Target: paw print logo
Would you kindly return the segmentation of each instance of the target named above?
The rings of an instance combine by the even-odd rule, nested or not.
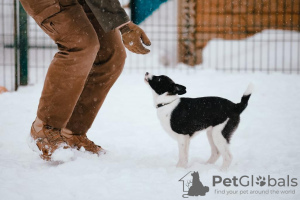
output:
[[[261,187],[265,185],[266,184],[265,179],[265,177],[263,177],[259,176],[258,178],[257,176],[257,180],[256,184],[261,186]]]

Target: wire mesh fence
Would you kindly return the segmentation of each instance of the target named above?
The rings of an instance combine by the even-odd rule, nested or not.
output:
[[[292,0],[216,0],[209,1],[192,0],[186,1],[179,1],[179,13],[178,17],[179,33],[179,61],[192,65],[202,64],[202,66],[218,69],[234,71],[277,71],[293,73],[299,73],[299,42],[300,20],[299,16],[300,10],[300,1]],[[214,39],[219,37],[219,40]]]
[[[16,67],[15,46],[16,46],[15,39],[15,26],[14,26],[16,18],[15,14],[16,6],[16,1],[8,0],[0,0],[0,18],[1,16],[0,25],[0,85],[4,86],[11,90],[15,89],[16,85],[15,74]]]
[[[300,73],[300,16],[300,1],[296,0],[169,0],[164,3],[146,19],[140,25],[152,41],[151,53],[147,55],[137,55],[127,51],[127,58],[124,71],[157,71],[165,73],[171,70],[196,71],[204,69],[213,69],[226,71],[269,72]],[[22,67],[20,55],[24,50],[20,51],[20,36],[16,39],[14,34],[16,31],[14,26],[15,14],[19,16],[18,9],[14,5],[15,0],[1,0],[0,7],[1,12],[0,27],[0,84],[12,88],[16,81],[15,77],[16,71],[20,74],[23,70],[16,70],[16,66]],[[54,43],[36,24],[32,18],[28,17],[27,29],[28,43],[28,83],[33,84],[43,81],[50,63],[58,48]],[[129,14],[139,8],[133,7],[134,0],[119,0]],[[19,25],[23,20],[16,22],[18,36],[20,34]]]

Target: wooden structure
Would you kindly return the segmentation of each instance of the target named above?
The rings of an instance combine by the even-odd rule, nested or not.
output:
[[[293,30],[300,31],[300,0],[178,0],[178,61],[193,66],[202,63],[202,51],[208,41],[214,38],[220,38],[233,40],[245,38],[265,29],[274,29]]]

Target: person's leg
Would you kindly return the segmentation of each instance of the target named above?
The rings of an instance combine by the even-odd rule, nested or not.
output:
[[[111,31],[107,33],[105,33],[99,24],[97,20],[93,14],[83,0],[78,0],[83,7],[90,21],[97,33],[100,44],[100,49],[95,60],[94,61],[92,69],[86,82],[83,90],[76,105],[72,115],[66,127],[66,128],[70,130],[75,134],[85,134],[91,126],[100,108],[104,101],[106,96],[110,89],[117,79],[121,73],[125,62],[126,54],[124,46],[122,42],[120,34],[118,30]]]
[[[99,42],[95,31],[82,8],[76,1],[64,0],[60,0],[60,4],[61,8],[60,12],[44,20],[41,25],[44,31],[55,41],[58,46],[59,52],[55,54],[54,58],[49,67],[45,80],[44,86],[40,100],[37,115],[44,123],[56,128],[64,128],[67,124],[85,84],[88,75],[90,71],[95,58],[99,49]]]
[[[51,154],[60,146],[65,146],[64,140],[60,134],[60,129],[65,127],[73,111],[77,101],[81,93],[95,58],[99,49],[99,42],[95,31],[82,8],[76,0],[55,0],[51,1],[45,0],[20,0],[25,10],[34,18],[37,23],[55,42],[58,46],[59,52],[55,55],[47,73],[41,98],[37,113],[38,117],[34,123],[31,130],[31,137],[39,148],[43,153],[43,158],[47,160],[51,159]]]

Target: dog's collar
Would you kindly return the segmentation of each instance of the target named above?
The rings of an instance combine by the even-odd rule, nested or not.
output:
[[[156,108],[159,108],[164,106],[170,104],[176,100],[178,99],[176,99],[168,103],[161,103],[156,105]]]

